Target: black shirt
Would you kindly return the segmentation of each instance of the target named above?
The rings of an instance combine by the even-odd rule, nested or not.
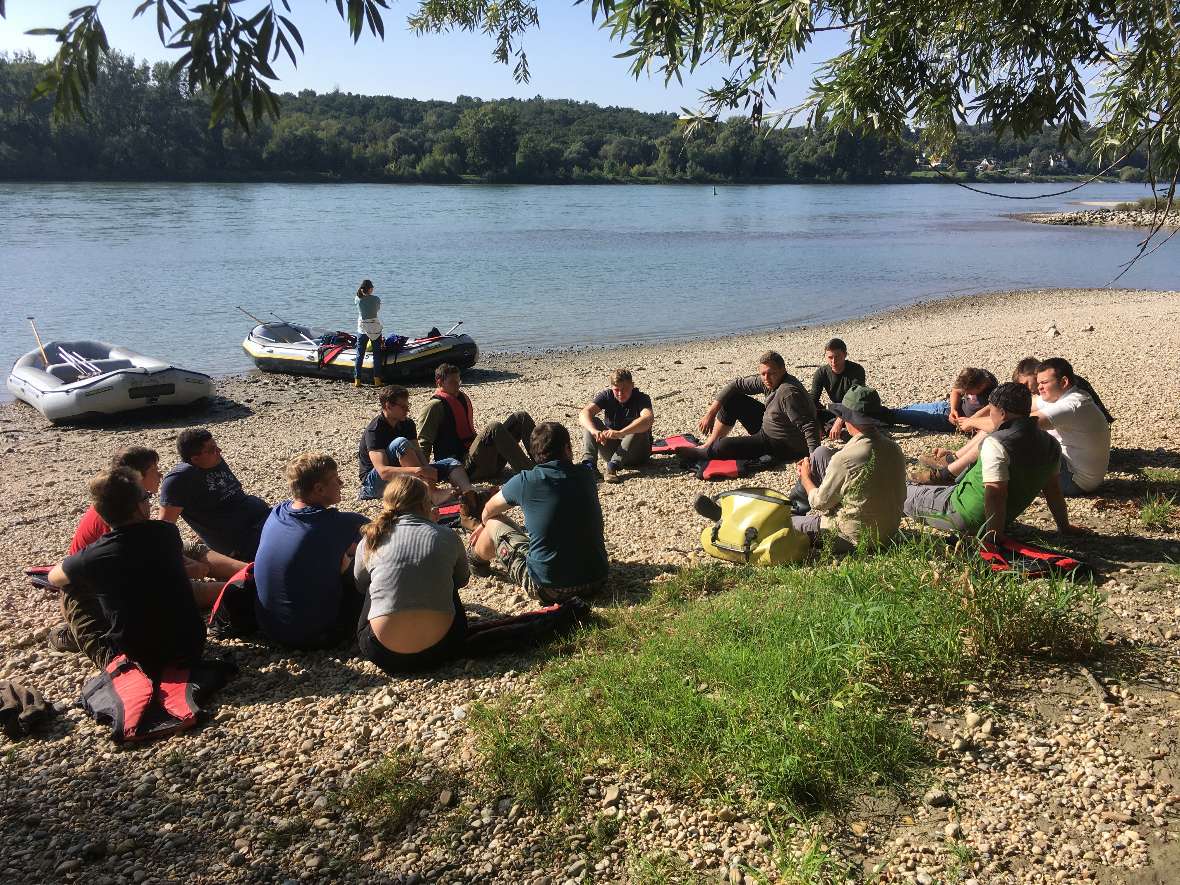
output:
[[[851,360],[846,360],[844,371],[838,375],[826,364],[819,367],[813,375],[810,388],[811,397],[817,409],[821,407],[821,395],[826,391],[832,403],[841,403],[848,390],[856,384],[866,385],[866,375],[863,366]]]
[[[160,499],[162,505],[182,508],[182,517],[206,545],[218,552],[247,562],[254,559],[263,525],[270,512],[270,506],[260,498],[245,494],[240,483],[226,463],[222,462],[212,469],[205,469],[183,462],[170,470],[161,484]]]
[[[181,537],[175,524],[157,520],[148,520],[113,528],[98,540],[63,561],[62,567],[70,583],[85,587],[96,596],[111,626],[104,638],[152,676],[168,664],[193,664],[200,658],[205,642],[205,628],[196,606],[183,562]]]
[[[606,427],[612,430],[620,430],[626,427],[638,418],[643,409],[648,409],[654,411],[650,397],[636,388],[632,392],[626,403],[619,402],[611,388],[607,388],[595,396],[593,404],[602,410]]]
[[[369,451],[384,451],[396,438],[403,437],[412,442],[417,440],[416,423],[407,417],[395,426],[390,425],[383,414],[378,414],[367,426],[361,438],[358,449],[359,477],[363,482],[374,466],[369,456]]]

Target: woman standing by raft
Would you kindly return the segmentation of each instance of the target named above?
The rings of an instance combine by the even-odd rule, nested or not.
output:
[[[381,376],[384,353],[382,333],[383,328],[378,315],[381,305],[381,299],[374,294],[374,286],[370,279],[365,279],[357,290],[356,301],[358,316],[354,385],[358,387],[362,385],[361,377],[362,367],[367,345],[372,342],[373,364],[373,386],[382,386],[384,382]]]

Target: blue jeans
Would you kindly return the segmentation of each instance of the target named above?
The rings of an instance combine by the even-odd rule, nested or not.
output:
[[[373,376],[378,379],[382,374],[384,350],[383,345],[383,338],[379,335],[371,339],[363,333],[359,333],[357,337],[354,370],[354,377],[359,380],[361,376],[362,366],[367,345],[372,341],[373,365]]]
[[[948,400],[933,402],[912,404],[900,409],[891,410],[890,416],[894,423],[900,424],[926,430],[949,433],[957,429],[949,422],[950,405]]]
[[[363,479],[359,496],[363,500],[378,499],[382,497],[387,481],[381,478],[377,469],[373,467]],[[391,442],[386,450],[388,462],[393,465],[400,465],[401,459],[411,446],[416,447],[416,442],[403,437],[398,437]],[[445,458],[432,462],[428,465],[436,470],[440,481],[446,481],[453,469],[461,466],[460,462],[453,458]]]

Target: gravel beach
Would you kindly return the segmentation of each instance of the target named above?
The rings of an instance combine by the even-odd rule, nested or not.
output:
[[[1180,535],[1173,525],[1147,531],[1136,514],[1148,487],[1143,467],[1180,468],[1180,292],[1036,289],[931,302],[836,326],[787,329],[709,341],[489,358],[465,376],[479,424],[519,409],[575,427],[577,410],[623,365],[656,403],[656,436],[691,430],[717,389],[733,377],[754,372],[761,351],[777,349],[806,384],[830,336],[840,335],[888,406],[942,398],[962,365],[988,366],[1003,380],[1023,356],[1064,356],[1095,386],[1115,416],[1113,465],[1100,495],[1070,501],[1071,519],[1095,531],[1072,545],[1101,568],[1108,609],[1102,630],[1108,653],[1091,674],[1108,688],[1106,703],[1082,671],[1044,666],[1015,673],[1001,686],[966,686],[961,704],[912,710],[938,760],[908,802],[854,808],[845,818],[801,825],[788,841],[805,845],[813,827],[873,882],[1177,882],[1177,739],[1180,732]],[[488,802],[462,786],[480,774],[467,720],[473,703],[533,690],[531,673],[542,654],[459,663],[422,678],[390,679],[350,649],[295,655],[255,642],[210,643],[212,652],[233,652],[242,674],[217,696],[215,719],[199,730],[143,747],[120,747],[75,706],[60,714],[40,736],[4,745],[0,761],[0,880],[7,882],[472,882],[539,883],[637,881],[662,855],[701,881],[778,881],[772,837],[760,821],[711,804],[676,804],[652,780],[611,779],[585,784],[583,813],[563,822],[544,819],[511,795]],[[86,482],[118,446],[139,442],[159,449],[164,469],[175,463],[175,435],[186,426],[209,426],[246,490],[275,503],[287,497],[282,467],[293,453],[320,449],[336,456],[347,485],[342,508],[376,514],[374,503],[356,501],[356,440],[376,408],[374,392],[341,383],[252,374],[220,380],[218,397],[202,410],[134,419],[105,427],[55,428],[22,403],[0,404],[0,481],[7,506],[0,518],[0,676],[36,687],[51,701],[73,703],[91,670],[82,657],[49,651],[44,634],[58,620],[56,598],[29,587],[21,568],[60,560],[86,503]],[[650,581],[698,558],[701,520],[690,508],[696,494],[722,490],[658,459],[645,472],[624,471],[621,485],[600,485],[613,573],[609,606],[644,599]],[[364,828],[338,800],[350,780],[398,747],[420,755],[440,795],[392,838]],[[480,615],[533,608],[517,590],[494,577],[473,579],[463,596]],[[910,458],[948,438],[901,429],[895,436]],[[795,473],[789,468],[730,483],[790,488]],[[1052,528],[1041,501],[1022,517],[1028,527]],[[414,415],[429,391],[411,388]]]

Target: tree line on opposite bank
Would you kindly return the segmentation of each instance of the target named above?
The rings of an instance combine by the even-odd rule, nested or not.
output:
[[[86,100],[86,117],[61,123],[51,120],[50,101],[26,102],[39,76],[39,62],[30,54],[0,55],[0,179],[460,182],[466,180],[549,183],[638,182],[875,182],[914,180],[933,175],[931,161],[949,176],[972,179],[1091,174],[1100,171],[1085,144],[1061,145],[1057,130],[1046,129],[1036,138],[1018,139],[973,126],[962,131],[948,156],[927,157],[916,132],[899,139],[837,132],[827,127],[757,129],[738,117],[686,136],[676,116],[560,99],[489,100],[460,96],[454,102],[306,91],[282,96],[282,117],[247,132],[226,123],[209,127],[210,101],[164,63],[151,65],[114,52],[102,62],[98,81]],[[1141,180],[1145,159],[1132,154],[1116,173],[1125,180]]]

